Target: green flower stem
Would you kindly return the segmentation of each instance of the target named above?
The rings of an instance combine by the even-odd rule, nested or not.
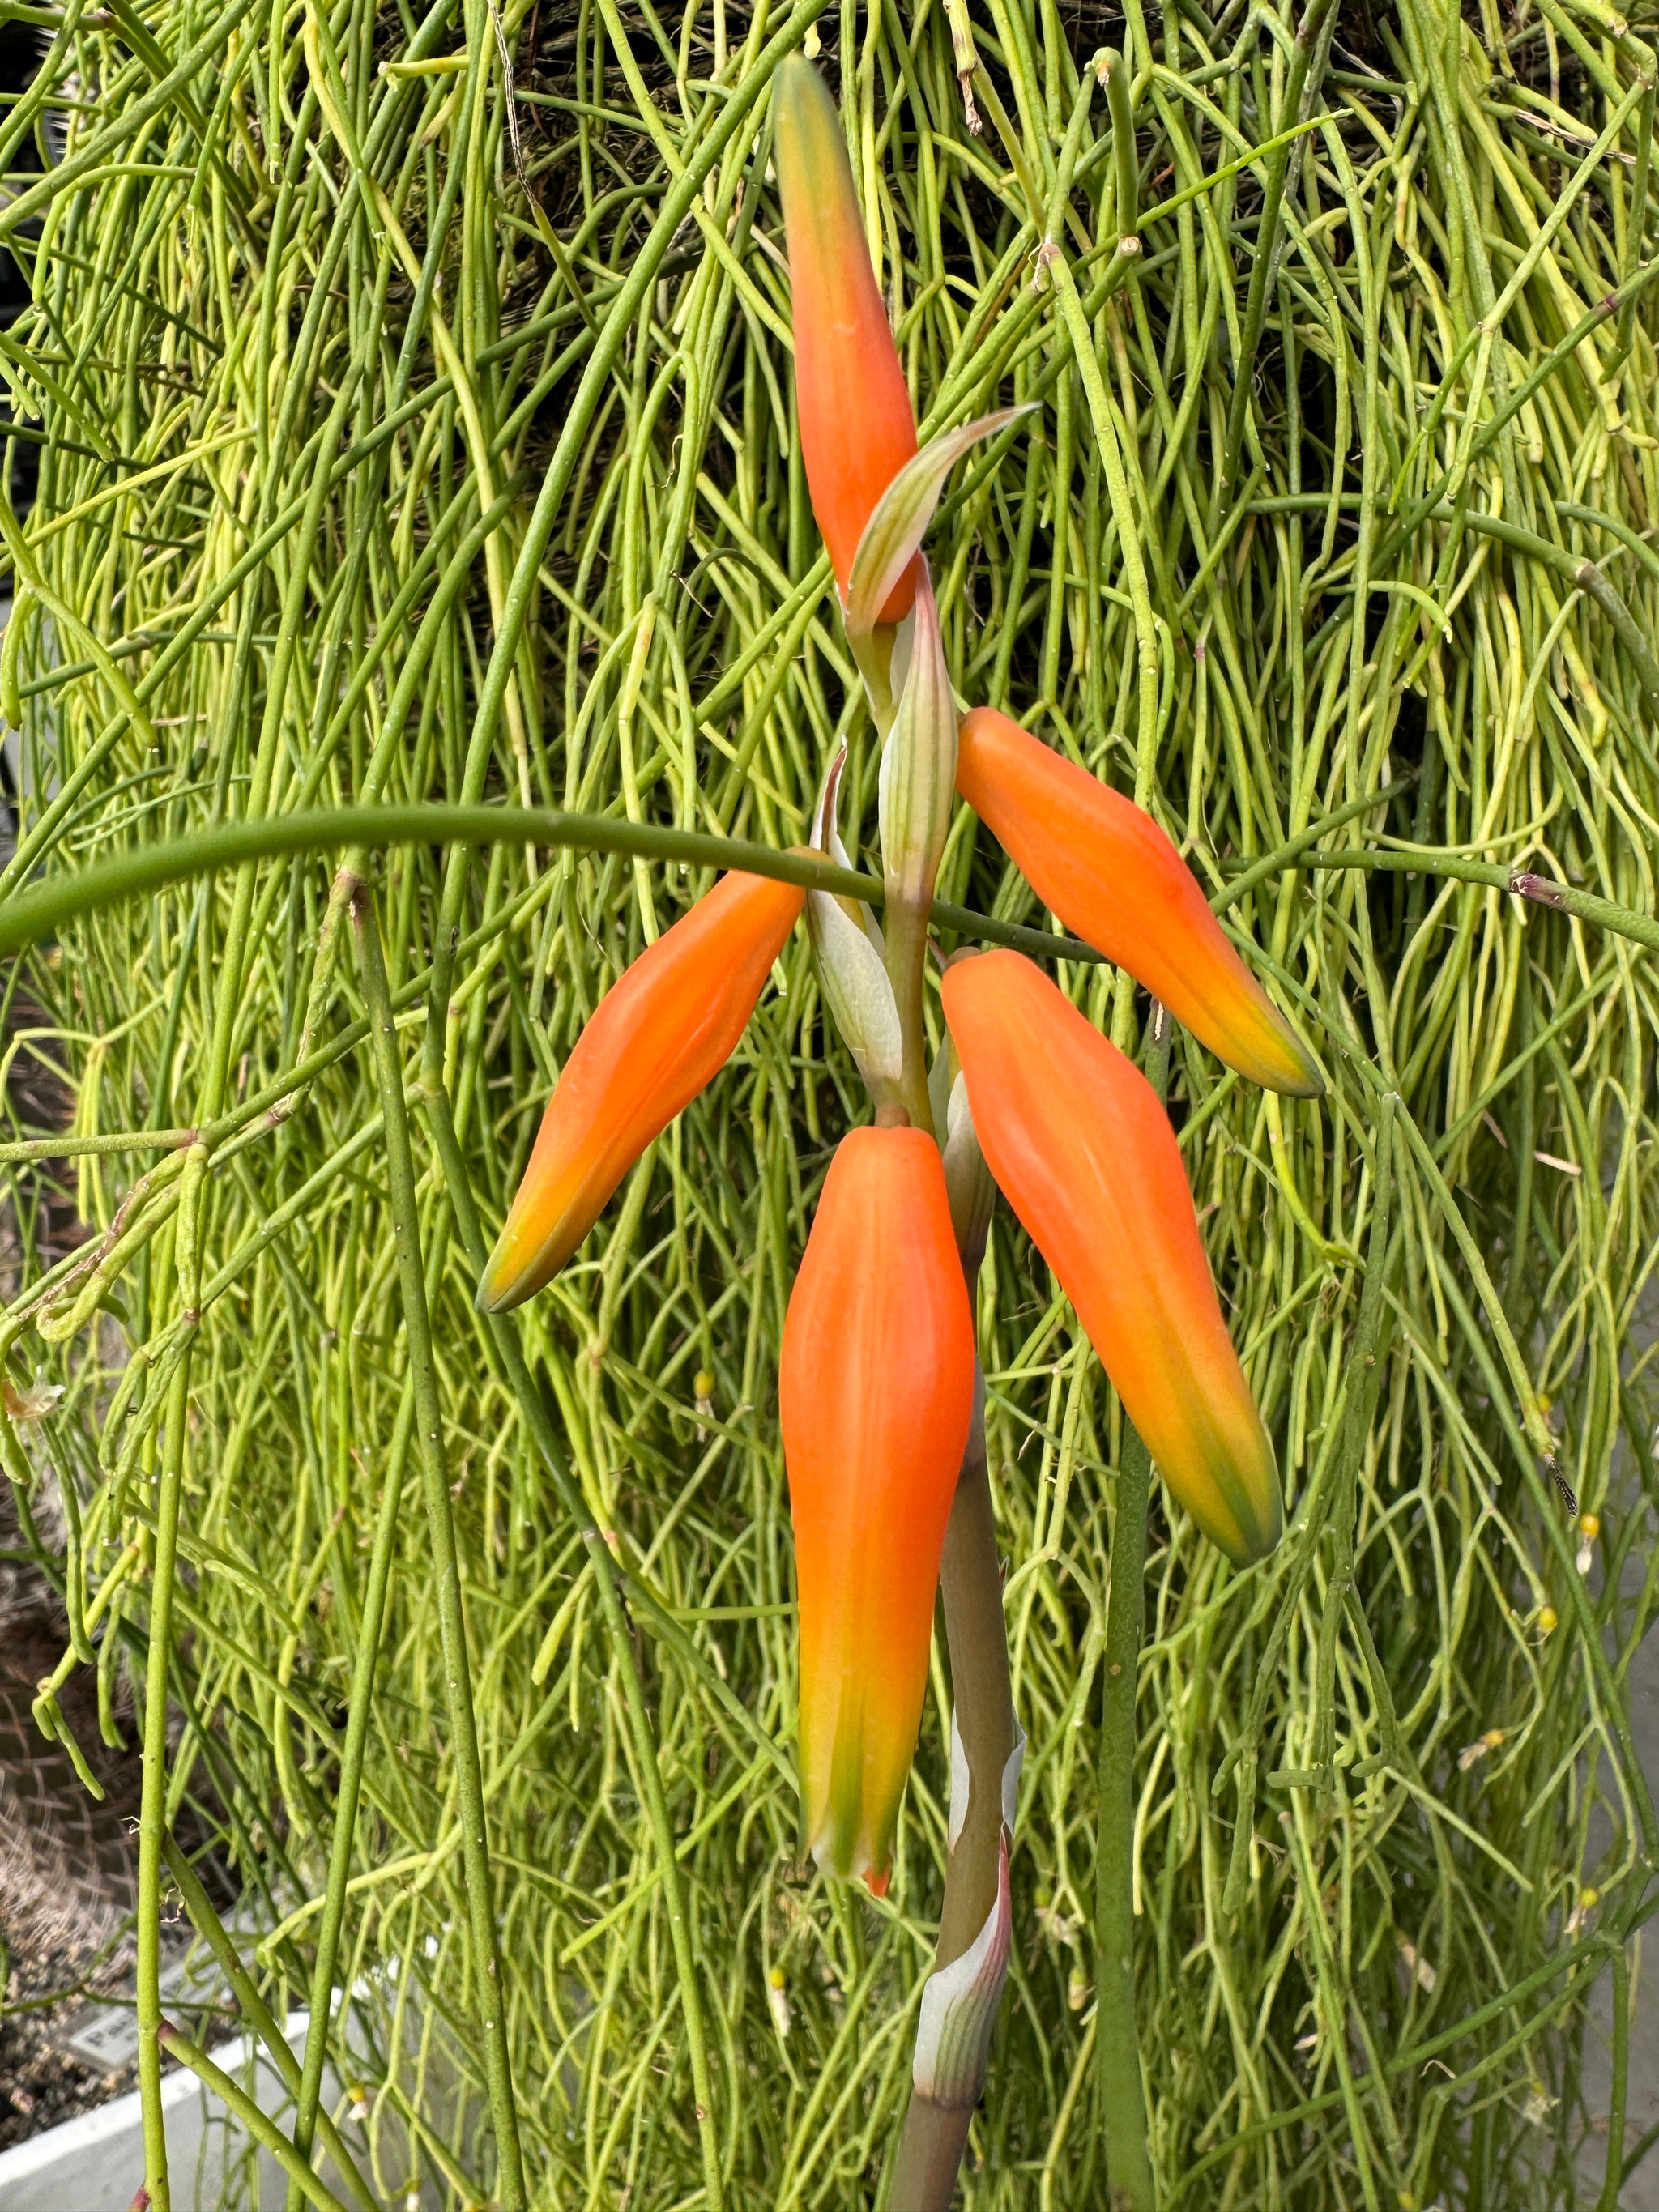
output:
[[[910,906],[895,902],[888,906],[885,933],[887,972],[893,986],[898,1012],[902,1054],[898,1093],[915,1127],[934,1133],[927,1085],[927,1033],[924,1012],[928,915]]]
[[[913,2093],[906,2114],[890,2193],[887,2200],[889,2212],[946,2212],[953,2200],[973,2114],[971,2106],[955,2107],[937,2104]]]
[[[378,922],[367,888],[356,894],[351,907],[385,1132],[397,1264],[434,1564],[434,1581],[462,1832],[461,1850],[478,1986],[479,2025],[498,2164],[497,2186],[507,2212],[523,2212],[526,2199],[505,2026],[482,1783],[442,1417],[421,1255],[418,1206],[404,1097],[403,1073]]]
[[[955,1717],[972,1780],[968,1813],[948,1865],[934,1965],[936,1972],[960,1956],[976,1938],[995,1901],[999,1875],[1002,1773],[1018,1740],[985,1440],[982,1395],[976,1393],[973,1422],[945,1542],[941,1571]],[[974,2106],[947,2106],[913,2094],[906,2115],[889,2203],[892,2212],[945,2212],[951,2203]]]
[[[950,1652],[955,1717],[974,1784],[965,1820],[951,1862],[942,1910],[937,1965],[948,1965],[977,1937],[996,1897],[1003,1771],[1018,1742],[1002,1601],[1002,1571],[996,1544],[981,1400],[977,1402],[941,1561],[941,1583]]]

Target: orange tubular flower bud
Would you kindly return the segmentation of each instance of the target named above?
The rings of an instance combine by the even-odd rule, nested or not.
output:
[[[800,1761],[811,1850],[827,1874],[863,1876],[878,1895],[886,1888],[899,1802],[912,1759],[924,1696],[940,1554],[971,1416],[975,1352],[973,1328],[938,1149],[916,1128],[862,1127],[843,1139],[830,1169],[787,1311],[780,1365],[780,1408],[795,1538],[800,1649]]]
[[[1282,1507],[1273,1450],[1220,1312],[1177,1143],[1162,1104],[1139,1071],[1024,956],[1001,950],[950,966],[941,981],[945,1011],[962,1065],[979,1142],[996,1182],[1060,1280],[1166,1483],[1206,1534],[1238,1565],[1265,1556],[1281,1534]]]
[[[634,1161],[717,1073],[735,1048],[771,968],[803,908],[801,888],[734,871],[726,875],[635,961],[607,994],[577,1042],[548,1104],[532,1156],[477,1293],[480,1310],[500,1313],[519,1304],[550,1280],[578,1249]]]
[[[813,508],[844,598],[863,529],[888,484],[917,449],[913,410],[867,247],[840,117],[815,68],[799,55],[782,64],[774,89],[775,165],[781,194],[791,283],[795,377],[802,452]],[[881,609],[882,621],[896,623],[908,612],[915,590],[914,565]]]
[[[970,711],[959,732],[957,790],[995,835],[1038,895],[1064,924],[1141,983],[1223,1060],[1265,1088],[1294,1096],[1318,1096],[1324,1085],[1306,1049],[1233,949],[1174,844],[1148,813],[992,708]]]

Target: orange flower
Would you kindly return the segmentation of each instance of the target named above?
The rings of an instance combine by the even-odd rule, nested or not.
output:
[[[1060,1280],[1166,1483],[1208,1536],[1240,1565],[1267,1554],[1281,1534],[1282,1510],[1273,1449],[1221,1316],[1177,1143],[1162,1104],[1143,1077],[1026,957],[1001,950],[951,965],[941,981],[945,1014],[962,1065],[978,1141],[997,1183]]]
[[[840,117],[815,68],[796,56],[782,64],[774,90],[775,164],[781,193],[791,282],[795,378],[801,447],[812,506],[844,597],[860,538],[884,490],[917,449],[913,410],[867,247]],[[896,623],[908,611],[915,589],[914,564],[882,609],[882,621]]]
[[[780,1365],[780,1407],[795,1539],[800,1645],[800,1759],[810,1847],[827,1873],[863,1875],[878,1895],[885,1890],[898,1806],[914,1752],[924,1694],[941,1549],[969,1425],[975,1353],[973,1328],[938,1148],[916,1128],[860,1127],[843,1139],[829,1171],[787,1311]]]
[[[1233,949],[1174,845],[1150,815],[994,709],[980,707],[969,713],[959,732],[957,789],[1003,845],[1037,894],[1067,927],[1132,975],[1226,1063],[1267,1088],[1295,1096],[1318,1096],[1324,1087],[1310,1054]]]
[[[477,1304],[483,1312],[504,1312],[551,1280],[579,1247],[633,1162],[724,1065],[738,1042],[770,969],[802,909],[805,893],[798,887],[736,872],[726,874],[625,972],[603,1000],[570,1055],[545,1112],[529,1163],[479,1287]]]

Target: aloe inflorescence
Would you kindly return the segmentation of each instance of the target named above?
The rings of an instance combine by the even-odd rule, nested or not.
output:
[[[932,943],[927,932],[958,775],[958,718],[922,541],[953,461],[1006,419],[994,416],[917,453],[908,393],[866,250],[839,118],[811,64],[791,60],[781,70],[773,105],[791,276],[798,411],[808,486],[836,567],[845,623],[881,744],[878,785],[884,916],[833,894],[728,875],[629,969],[597,1012],[561,1078],[478,1297],[489,1312],[518,1304],[569,1260],[630,1164],[730,1055],[797,913],[810,905],[819,986],[866,1079],[878,1126],[845,1137],[826,1178],[782,1336],[780,1413],[797,1546],[800,1750],[805,1834],[820,1867],[887,1893],[894,1832],[922,1710],[934,1593],[953,1497],[975,1408],[969,1291],[977,1273],[988,1169],[1054,1267],[1156,1461],[1202,1528],[1239,1565],[1266,1556],[1283,1526],[1274,1455],[1219,1314],[1175,1137],[1147,1083],[1019,953],[953,964],[941,988],[947,1035],[931,1055],[922,1017]],[[1101,789],[1006,723],[973,750],[971,787],[982,817],[1016,821],[1036,873],[1060,880],[1079,926],[1223,1051],[1279,1090],[1306,1096],[1323,1087],[1308,1053],[1233,952],[1166,836],[1145,811]],[[972,2109],[1009,1954],[1011,1895],[1004,1871],[975,1942],[1001,1965],[961,1983],[947,1945],[924,2002],[915,2070],[918,2104]],[[952,1855],[973,1790],[1006,1794],[1012,1822],[1018,1752],[992,1773],[952,1775]],[[845,860],[834,823],[842,752],[826,768],[815,827],[825,860]],[[952,2173],[921,2174],[901,2159],[900,2190],[948,2202]],[[995,1586],[984,1591],[975,1634],[1002,1643]]]
[[[4,1447],[32,1544],[64,1593],[64,1653],[36,1709],[126,1731],[122,1674],[144,1678],[139,2013],[152,2197],[161,2203],[159,1924],[170,1897],[234,1960],[174,1833],[216,1832],[261,1939],[234,1991],[256,2033],[311,2008],[287,2155],[293,2189],[372,2202],[424,2176],[458,2203],[1616,2203],[1628,2159],[1619,2037],[1611,2099],[1579,2070],[1586,1994],[1605,1972],[1621,2002],[1656,1840],[1627,1724],[1652,1421],[1632,1326],[1658,1228],[1646,1101],[1656,763],[1650,42],[1587,0],[1522,17],[1182,9],[1097,55],[1041,7],[841,19],[725,9],[249,13],[66,11],[3,131],[11,150],[58,114],[0,219],[32,284],[4,368],[40,489],[0,509],[14,592],[0,702],[21,735],[18,854],[0,884],[0,944],[61,933],[20,967],[9,1045],[68,1074],[73,1126],[16,1129]],[[839,375],[814,318],[852,331],[864,374]],[[362,2093],[334,2128],[324,2067]]]

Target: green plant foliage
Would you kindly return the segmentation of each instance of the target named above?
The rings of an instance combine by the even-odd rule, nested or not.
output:
[[[1177,1036],[1169,1093],[1236,1339],[1277,1443],[1291,1519],[1278,1553],[1236,1576],[1153,1486],[1135,1717],[1133,1983],[1160,2203],[1269,2208],[1614,2206],[1627,2143],[1603,2131],[1580,2179],[1585,1993],[1638,1923],[1656,1835],[1628,1734],[1625,1667],[1655,1603],[1651,1395],[1630,1341],[1659,1227],[1650,1092],[1654,956],[1629,933],[1509,893],[1521,870],[1651,917],[1659,808],[1652,49],[1601,0],[1523,9],[1181,7],[1121,21],[1033,0],[750,14],[739,0],[278,8],[9,7],[42,29],[41,72],[0,125],[13,177],[0,228],[33,294],[0,345],[14,415],[3,698],[23,732],[15,889],[244,816],[495,799],[783,845],[800,842],[835,740],[849,741],[841,824],[855,858],[873,833],[876,763],[799,469],[765,91],[784,52],[821,46],[925,434],[1036,402],[958,470],[928,545],[955,680],[1153,807],[1322,1061],[1323,1101],[1265,1098]],[[7,1375],[66,1394],[0,1432],[67,1599],[75,1664],[148,1680],[145,1915],[172,1891],[161,1825],[193,1802],[266,1927],[249,1987],[277,2019],[319,1986],[360,1989],[361,2120],[340,2120],[379,2202],[424,2175],[451,2205],[836,2208],[874,2202],[899,2122],[943,1875],[949,1690],[942,1639],[888,1899],[830,1891],[798,1856],[789,1535],[774,1401],[776,1346],[816,1188],[859,1095],[797,935],[733,1064],[647,1157],[576,1262],[520,1316],[487,1324],[472,1291],[559,1066],[607,983],[712,878],[705,866],[504,842],[255,860],[81,915],[9,972],[9,1066],[46,1062],[73,1094],[68,1134],[13,1099]],[[1097,1765],[1121,1418],[1089,1346],[1005,1212],[994,1224],[978,1311],[1017,1707],[1030,1739],[1013,1852],[1017,1949],[964,2188],[975,2212],[1103,2203],[1094,2045]],[[1042,927],[1022,883],[957,812],[940,895]],[[1146,1012],[1108,969],[1061,961],[1061,981],[1132,1042]],[[1109,100],[1090,58],[1108,34],[1129,57]]]

